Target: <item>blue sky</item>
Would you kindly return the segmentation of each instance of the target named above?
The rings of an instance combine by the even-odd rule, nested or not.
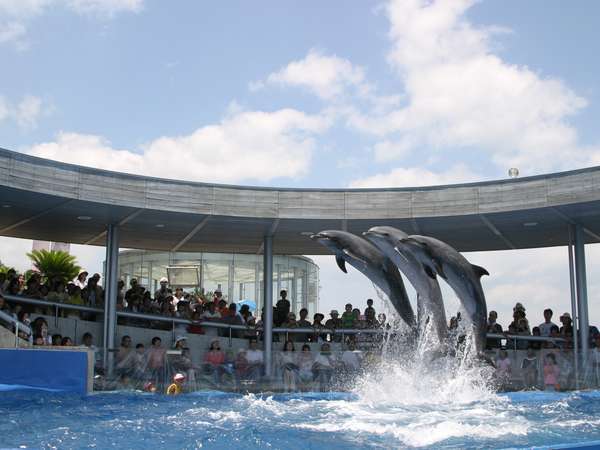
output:
[[[559,0],[501,1],[439,1],[402,0],[373,2],[317,1],[212,2],[139,0],[0,0],[0,147],[85,165],[197,181],[305,187],[406,186],[503,178],[513,165],[526,175],[600,164],[600,91],[600,31],[597,26],[600,3],[590,0],[565,3]],[[328,260],[319,257],[324,272],[322,298],[332,298],[340,283]],[[541,305],[550,294],[557,305],[566,305],[564,279],[549,292],[527,292]],[[500,304],[508,293],[524,286],[512,280],[491,280],[490,290],[505,288],[493,298]],[[355,274],[356,286],[343,296],[372,296],[372,287]],[[547,274],[564,274],[566,258],[558,258]],[[526,266],[536,252],[520,253]],[[483,256],[493,265],[497,259],[490,254]],[[596,250],[590,246],[590,264]]]

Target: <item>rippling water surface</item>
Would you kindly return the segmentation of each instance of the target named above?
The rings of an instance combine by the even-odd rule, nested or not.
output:
[[[367,386],[355,393],[294,394],[263,396],[203,392],[174,397],[137,393],[106,393],[83,397],[34,391],[0,392],[0,447],[43,448],[211,448],[393,448],[410,447],[433,448],[509,448],[600,440],[600,392],[558,393],[531,392],[498,395],[466,389],[463,395],[449,387],[454,399],[444,398],[443,392],[436,398],[425,396],[419,399],[403,395],[402,381],[398,380],[399,388],[385,400],[378,395],[386,390],[385,383]]]

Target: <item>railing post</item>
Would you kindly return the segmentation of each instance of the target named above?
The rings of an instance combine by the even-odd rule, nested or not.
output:
[[[19,323],[17,320],[15,323],[15,348],[18,348],[18,341],[19,327]]]
[[[232,345],[232,330],[231,326],[228,328],[229,332],[229,346],[231,349]]]
[[[587,362],[589,347],[589,330],[588,307],[587,285],[586,272],[585,249],[583,231],[583,227],[577,223],[574,227],[574,242],[575,264],[575,273],[577,292],[577,306],[579,322],[580,343],[582,354],[582,360],[584,372],[587,367]]]
[[[575,379],[576,389],[579,389],[579,357],[578,350],[579,352],[578,335],[578,313],[576,293],[574,269],[573,256],[573,231],[572,226],[569,226],[569,242],[568,247],[569,269],[570,283],[571,305],[571,309],[573,328],[574,350],[573,357],[574,361]]]
[[[116,325],[117,317],[116,305],[118,288],[118,269],[119,229],[117,224],[110,224],[107,228],[106,253],[105,293],[104,324],[105,335],[103,341],[105,351],[103,359],[104,366],[109,376],[112,376],[114,367],[114,354],[110,350],[114,348],[115,344]]]

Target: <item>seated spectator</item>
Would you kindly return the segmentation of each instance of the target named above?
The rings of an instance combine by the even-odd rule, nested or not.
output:
[[[544,373],[544,389],[548,391],[557,391],[560,387],[558,382],[560,375],[560,369],[556,362],[556,357],[554,353],[548,353],[545,358],[544,363],[543,369]]]
[[[316,313],[313,317],[313,328],[315,331],[311,337],[312,342],[325,342],[327,334],[319,331],[325,328],[322,322],[323,318],[324,320],[324,315],[320,313]]]
[[[380,326],[379,322],[376,320],[375,315],[375,310],[376,309],[372,308],[371,309],[367,309],[367,314],[364,323],[364,328],[371,329],[379,328]]]
[[[313,370],[314,378],[319,384],[320,390],[324,391],[329,388],[331,379],[336,365],[335,357],[332,354],[330,350],[330,345],[327,343],[323,343],[320,352],[315,359],[312,370]]]
[[[68,303],[69,296],[66,291],[66,286],[62,280],[56,280],[46,298],[49,301],[60,303]]]
[[[556,326],[556,324],[551,321],[553,314],[553,313],[552,309],[548,308],[546,309],[545,309],[543,313],[544,317],[544,322],[539,325],[540,335],[540,336],[545,337],[549,337],[550,335],[550,330],[553,325]]]
[[[352,309],[352,304],[348,303],[345,306],[345,310],[341,317],[342,323],[342,327],[346,329],[354,328],[356,319]]]
[[[219,311],[218,312],[214,302],[211,302],[207,304],[208,309],[204,310],[204,311],[201,316],[202,320],[217,320],[221,318],[221,315]]]
[[[277,302],[274,311],[274,322],[275,326],[279,327],[286,319],[290,311],[291,306],[289,300],[287,300],[287,290],[280,290],[280,298]]]
[[[287,328],[292,329],[298,328],[298,326],[295,313],[289,312],[286,321],[281,325],[283,328]],[[299,342],[302,337],[300,333],[286,333],[288,337],[287,341]]]
[[[387,323],[387,319],[386,314],[382,313],[379,313],[377,317],[379,323],[382,328],[389,328],[390,325]]]
[[[559,338],[563,337],[560,334],[558,326],[555,325],[551,327],[550,332],[550,338]],[[546,348],[559,348],[561,344],[562,343],[560,343],[556,341],[548,341],[546,342],[545,342],[543,347]]]
[[[64,337],[63,337],[60,345],[63,346],[72,346],[74,345],[70,337],[66,336]]]
[[[247,375],[250,380],[258,381],[262,375],[263,368],[264,362],[264,358],[263,351],[258,349],[257,339],[251,339],[249,342],[249,349],[247,350],[245,355],[248,366],[247,369]]]
[[[43,317],[37,317],[31,324],[32,332],[34,336],[41,336],[44,341],[42,345],[51,345],[51,336],[48,335],[48,324]]]
[[[527,349],[527,356],[523,360],[521,366],[523,376],[524,380],[524,389],[531,389],[536,387],[538,375],[538,360],[536,354],[532,348]]]
[[[338,310],[332,310],[330,313],[331,318],[325,322],[325,327],[329,329],[335,330],[342,327],[342,320],[339,316]],[[331,335],[330,337],[330,341],[341,342],[342,337],[341,334],[336,333]]]
[[[570,315],[567,311],[560,317],[560,321],[562,325],[559,330],[560,334],[565,340],[564,345],[563,343],[564,348],[572,348],[573,331],[572,320]]]
[[[291,340],[287,340],[284,344],[283,351],[277,354],[278,359],[277,363],[280,371],[281,371],[283,379],[283,388],[284,392],[291,392],[296,390],[296,385],[299,367],[296,358],[294,344]]]
[[[36,346],[41,346],[46,345],[44,340],[43,336],[39,335],[34,335],[33,341],[33,345]]]
[[[27,281],[26,288],[22,293],[22,295],[32,298],[38,299],[42,299],[44,297],[41,291],[41,275],[37,273],[33,273]]]
[[[30,321],[30,317],[28,312],[24,310],[21,310],[17,315],[17,320],[24,325],[28,327],[30,327],[31,322]],[[25,331],[22,327],[20,327],[18,332],[18,336],[22,339],[29,341],[30,337],[31,337],[29,332]],[[17,330],[13,330],[13,332],[15,331]]]
[[[9,279],[8,284],[4,292],[9,295],[21,295],[24,290],[23,276],[19,275],[18,277],[14,277]]]
[[[487,333],[499,334],[503,334],[502,326],[496,322],[497,318],[497,311],[490,311],[488,316],[487,327]],[[501,347],[501,340],[498,338],[486,338],[486,349],[496,349]]]
[[[528,346],[529,349],[537,350],[541,350],[543,342],[541,341],[529,341]],[[532,332],[532,336],[539,337],[541,337],[540,327],[533,327]]]
[[[367,317],[368,317],[369,313],[372,313],[374,318],[375,316],[376,318],[376,312],[374,308],[373,307],[373,299],[369,299],[371,298],[367,299],[367,307],[364,312],[364,316]]]
[[[214,291],[213,300],[213,301],[218,308],[219,306],[219,304],[224,300],[222,297],[222,292],[220,288],[218,288]]]
[[[61,334],[53,334],[51,338],[51,345],[54,346],[61,346],[62,344],[62,340],[63,338]]]
[[[81,288],[77,286],[73,285],[70,293],[65,303],[84,307],[85,303],[81,295]],[[73,318],[77,319],[80,318],[80,312],[76,310],[66,309],[62,311],[64,311],[65,317]]]
[[[218,307],[217,309],[221,316],[221,318],[224,318],[228,316],[229,314],[229,309],[227,305],[227,302],[223,299],[221,299],[218,303]]]
[[[172,299],[172,303],[177,307],[178,303],[182,301],[188,303],[190,303],[185,300],[184,295],[183,288],[179,287],[175,288],[175,293]],[[188,306],[190,305],[185,305]]]
[[[496,376],[501,387],[507,388],[510,383],[511,371],[511,361],[508,355],[508,353],[505,349],[501,349],[495,363],[496,367]]]
[[[193,364],[190,354],[190,349],[186,347],[180,347],[181,354],[175,355],[172,359],[171,364],[173,369],[177,372],[183,373],[186,377],[187,383],[193,386],[196,380],[196,368]],[[179,342],[186,342],[185,340]]]
[[[307,343],[302,346],[302,350],[299,354],[297,358],[298,369],[298,378],[300,383],[305,384],[310,383],[313,379],[313,372],[312,370],[314,362],[310,347]]]
[[[352,377],[356,375],[360,371],[362,359],[362,353],[356,350],[356,346],[353,341],[349,341],[347,349],[342,353],[341,360],[345,371],[348,376]]]
[[[215,338],[211,343],[209,350],[204,356],[204,371],[212,376],[213,382],[216,386],[220,385],[222,376],[224,372],[225,354],[221,349],[219,340]]]
[[[135,351],[131,357],[132,377],[137,380],[142,380],[146,378],[146,374],[148,362],[145,347],[141,342],[136,345]]]

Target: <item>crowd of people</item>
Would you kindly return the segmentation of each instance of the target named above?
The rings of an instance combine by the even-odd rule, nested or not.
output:
[[[259,380],[263,365],[262,351],[256,347],[263,327],[264,315],[257,319],[249,306],[228,302],[218,288],[207,296],[186,292],[180,287],[171,290],[167,278],[159,279],[159,287],[153,294],[133,278],[126,290],[123,280],[118,283],[117,306],[118,310],[187,320],[176,325],[178,333],[205,334],[208,322],[247,326],[230,332],[221,331],[221,335],[248,339],[249,349],[234,355],[221,349],[217,338],[206,352],[202,366],[193,366],[189,357],[189,349],[181,348],[181,356],[173,361],[173,366],[185,379],[184,385],[194,381],[200,373],[205,375],[216,384],[227,378],[238,387],[243,380]],[[331,310],[329,319],[317,311],[309,321],[309,311],[303,307],[299,312],[299,317],[293,312],[286,291],[282,290],[273,310],[273,325],[286,331],[274,334],[274,340],[281,348],[275,360],[275,368],[286,389],[292,390],[307,383],[316,381],[323,386],[328,385],[334,372],[355,373],[361,368],[361,353],[357,351],[355,336],[331,332],[337,329],[380,329],[389,327],[386,316],[375,312],[372,299],[368,299],[364,311],[348,303],[341,314],[336,310]],[[538,361],[539,350],[573,350],[575,337],[572,318],[568,312],[559,317],[559,324],[553,322],[554,312],[546,308],[538,326],[531,326],[523,303],[515,303],[511,323],[505,328],[499,324],[497,311],[489,311],[487,331],[498,336],[487,338],[487,349],[498,353],[495,363],[499,380],[509,380],[512,372],[511,360],[506,349],[527,350],[527,355],[521,363],[526,385],[533,385],[542,370],[544,385],[557,386],[553,382],[560,370],[554,352],[546,352],[542,361]],[[36,345],[73,346],[72,337],[48,334],[48,325],[42,316],[30,321],[30,315],[47,313],[44,306],[30,305],[6,301],[2,293],[80,306],[102,308],[105,300],[99,274],[89,275],[85,270],[71,283],[43,281],[41,275],[34,273],[27,279],[12,270],[0,275],[0,311],[13,316],[32,330],[30,334],[21,328],[18,335]],[[153,341],[148,349],[141,343],[129,355],[126,341],[122,342],[117,362],[125,379],[133,377],[139,380],[139,364],[147,364],[152,374],[150,383],[166,383],[166,377],[158,378],[161,361],[160,338],[157,344]],[[119,317],[120,324],[170,330],[173,324],[163,321],[150,321],[146,318]],[[99,314],[64,308],[62,315],[87,320],[97,319]],[[449,321],[449,332],[460,341],[461,317],[459,313]],[[589,346],[600,350],[600,333],[597,327],[589,326]],[[343,341],[347,349],[340,354],[331,353],[330,344]],[[317,343],[320,347],[319,352],[312,352],[309,343]],[[92,336],[84,336],[81,344],[89,346]],[[296,328],[310,331],[293,333]],[[183,339],[175,343],[180,346],[187,340]]]

